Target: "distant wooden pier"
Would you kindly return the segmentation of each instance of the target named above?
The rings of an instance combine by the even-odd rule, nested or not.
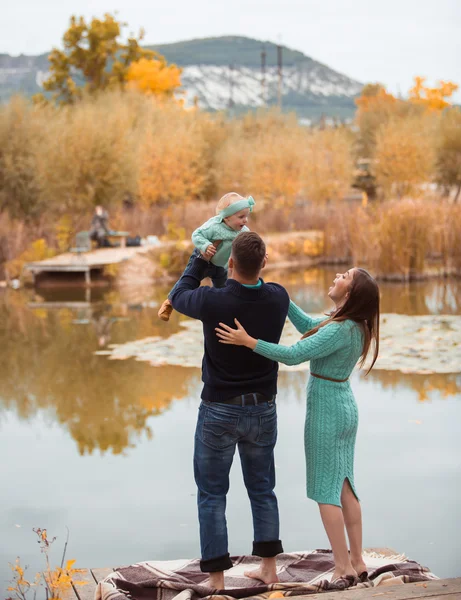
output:
[[[31,273],[35,281],[36,277],[43,274],[62,273],[82,273],[84,276],[84,282],[86,286],[91,286],[91,273],[97,271],[102,272],[107,266],[121,263],[132,258],[137,254],[146,252],[149,247],[142,246],[138,247],[134,247],[102,248],[85,252],[77,253],[67,252],[45,260],[27,263],[23,268]]]

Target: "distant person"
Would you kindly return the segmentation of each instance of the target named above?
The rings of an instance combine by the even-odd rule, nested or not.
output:
[[[182,275],[187,274],[192,267],[196,257],[202,256],[208,261],[208,267],[203,274],[203,278],[210,277],[215,288],[225,287],[228,275],[227,270],[233,240],[242,232],[250,231],[246,225],[250,212],[252,212],[255,201],[251,196],[243,197],[233,191],[224,195],[219,201],[216,208],[216,216],[211,218],[193,232],[192,238],[195,248]],[[173,310],[171,299],[178,283],[176,283],[161,306],[157,316],[164,321],[168,321]]]
[[[99,247],[106,247],[111,245],[107,237],[110,231],[108,225],[108,214],[106,210],[101,206],[97,205],[91,222],[90,229],[90,239],[95,240]]]
[[[337,274],[328,295],[335,304],[335,308],[328,318],[311,318],[291,301],[288,316],[302,336],[301,340],[292,346],[284,346],[266,341],[255,334],[255,328],[246,320],[254,336],[250,336],[235,318],[236,330],[221,322],[217,334],[222,344],[233,344],[247,347],[260,356],[289,365],[310,361],[311,376],[307,389],[307,404],[305,428],[305,445],[307,488],[307,496],[318,503],[323,523],[333,551],[335,566],[332,580],[347,578],[351,585],[358,577],[363,580],[367,578],[366,568],[362,555],[362,522],[361,509],[354,483],[354,454],[359,412],[348,380],[358,361],[362,366],[374,341],[374,353],[370,371],[376,361],[379,348],[379,289],[377,283],[363,268],[353,268],[342,274]],[[347,547],[345,528],[349,539],[350,555]]]

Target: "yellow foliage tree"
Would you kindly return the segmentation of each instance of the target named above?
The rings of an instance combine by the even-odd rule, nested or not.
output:
[[[7,210],[12,217],[30,220],[38,218],[46,209],[46,205],[40,195],[40,186],[37,176],[37,157],[43,149],[43,129],[42,124],[45,120],[49,122],[49,114],[45,107],[33,107],[24,98],[15,97],[7,104],[0,107],[0,201],[1,211]]]
[[[245,194],[250,193],[262,199],[274,200],[282,204],[291,202],[301,190],[302,180],[302,148],[306,140],[306,129],[299,126],[295,115],[281,115],[276,111],[264,112],[245,115],[242,119],[233,121],[227,137],[215,154],[214,167],[219,194],[232,190]]]
[[[360,97],[355,100],[357,107],[356,118],[356,122],[359,129],[358,140],[358,152],[359,156],[369,158],[373,156],[376,143],[376,135],[380,126],[388,122],[391,118],[406,117],[412,108],[408,103],[395,97],[387,92],[384,86],[380,84],[368,84],[363,89]]]
[[[64,50],[54,48],[49,56],[50,68],[50,76],[44,83],[45,91],[53,92],[54,99],[63,104],[73,103],[85,92],[92,94],[99,91],[114,87],[123,88],[129,66],[142,58],[163,60],[153,51],[141,48],[139,42],[144,38],[144,31],[140,32],[138,37],[130,37],[125,44],[119,40],[124,23],[118,22],[113,15],[106,13],[103,19],[94,18],[88,23],[81,17],[72,16],[68,30],[64,33],[63,40]],[[44,99],[43,95],[38,95],[37,99]],[[83,80],[83,87],[78,83]]]
[[[391,107],[396,104],[397,100],[393,95],[388,93],[383,85],[378,83],[374,84],[368,84],[363,87],[360,97],[355,100],[358,109],[364,112],[374,111],[378,107],[380,108]]]
[[[438,132],[437,151],[436,177],[437,181],[448,193],[453,186],[456,190],[454,201],[457,202],[460,196],[461,190],[461,111],[457,108],[453,108],[444,112],[440,121],[440,127]]]
[[[79,102],[76,106],[54,109],[54,113],[43,133],[42,151],[37,157],[37,176],[43,190],[46,190],[46,198],[48,209],[56,215],[71,214],[90,214],[95,204],[111,207],[121,204],[126,193],[134,194],[136,190],[136,155],[134,127],[135,115],[132,110],[134,102],[130,102],[129,94],[112,92],[86,102]]]
[[[417,194],[422,184],[430,181],[434,164],[434,145],[430,124],[419,118],[389,121],[379,129],[376,140],[376,149],[375,153],[376,163],[374,168],[377,182],[381,187],[385,196],[395,193],[400,198],[409,194]]]
[[[132,63],[129,67],[126,76],[127,88],[132,89],[150,95],[154,95],[163,98],[172,98],[175,92],[181,85],[181,77],[182,69],[173,64],[168,65],[163,58],[157,59],[150,59],[142,58]]]
[[[341,198],[350,186],[353,168],[350,133],[345,129],[326,129],[313,132],[309,137],[308,145],[304,154],[302,171],[306,197],[314,202],[324,202],[328,200],[336,200]]]
[[[158,204],[185,203],[189,200],[202,198],[212,175],[207,168],[207,145],[203,132],[200,119],[193,113],[188,113],[172,105],[161,110],[151,112],[145,125],[144,139],[140,145],[138,165],[139,173],[138,192],[141,203],[147,206]]]
[[[56,254],[56,251],[48,246],[46,240],[42,238],[40,238],[31,243],[31,244],[23,253],[11,260],[5,263],[5,271],[8,278],[9,279],[20,277],[24,266],[27,262],[36,262],[50,258]]]
[[[452,82],[440,81],[438,87],[428,87],[424,85],[426,78],[422,77],[414,77],[415,85],[409,90],[409,101],[414,104],[422,106],[430,110],[440,111],[452,105],[445,99],[451,97],[458,88],[459,86]]]

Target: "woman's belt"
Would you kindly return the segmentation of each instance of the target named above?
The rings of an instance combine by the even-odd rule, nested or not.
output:
[[[314,377],[325,380],[329,381],[336,382],[340,383],[348,381],[349,378],[348,377],[344,379],[336,379],[320,375],[316,374],[311,372],[311,375]]]

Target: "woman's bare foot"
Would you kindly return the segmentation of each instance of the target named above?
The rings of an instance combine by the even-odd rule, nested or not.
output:
[[[349,577],[357,578],[357,572],[352,568],[353,569],[349,568],[344,570],[335,569],[335,570],[331,578],[331,583],[332,583],[339,579]]]
[[[278,583],[279,581],[276,571],[276,561],[275,557],[271,558],[263,558],[262,561],[261,566],[257,569],[253,571],[248,571],[244,573],[245,576],[254,579],[261,581],[267,584]]]
[[[355,560],[351,559],[351,562],[353,567],[356,572],[358,577],[359,577],[363,574],[361,573],[367,572],[367,567],[361,556],[359,559]]]

